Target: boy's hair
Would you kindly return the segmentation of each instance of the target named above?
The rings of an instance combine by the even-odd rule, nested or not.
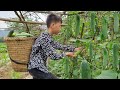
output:
[[[53,14],[48,15],[46,22],[48,28],[49,28],[51,23],[53,22],[57,23],[55,22],[61,22],[62,24],[62,18],[52,13]]]

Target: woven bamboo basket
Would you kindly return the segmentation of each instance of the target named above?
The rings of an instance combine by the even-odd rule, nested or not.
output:
[[[4,40],[7,46],[8,51],[10,59],[12,64],[12,69],[13,67],[14,71],[19,72],[26,72],[27,70],[27,66],[30,58],[30,54],[32,47],[33,44],[36,38],[34,37],[4,37]]]

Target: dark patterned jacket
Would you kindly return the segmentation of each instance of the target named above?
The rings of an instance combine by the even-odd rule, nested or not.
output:
[[[46,73],[47,73],[49,72],[46,66],[46,61],[48,57],[49,57],[54,60],[58,60],[63,58],[64,57],[65,57],[64,51],[63,53],[58,53],[54,50],[56,49],[60,50],[73,52],[75,48],[75,47],[68,45],[63,45],[53,40],[51,36],[48,32],[43,32],[36,40],[33,46],[32,45],[32,50],[30,56],[30,60],[28,64],[28,69],[36,68]]]

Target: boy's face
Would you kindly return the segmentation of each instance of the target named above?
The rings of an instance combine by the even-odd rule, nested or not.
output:
[[[55,22],[57,23],[54,22],[52,23],[51,24],[50,29],[51,27],[52,34],[58,34],[60,32],[61,26],[61,22]]]

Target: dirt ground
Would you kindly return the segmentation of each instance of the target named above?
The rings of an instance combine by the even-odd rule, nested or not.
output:
[[[0,70],[0,79],[12,79],[11,74],[11,73],[13,70],[11,64],[11,62],[7,63],[6,65],[1,67]],[[21,76],[17,79],[32,79],[31,75],[27,72],[19,72]]]

